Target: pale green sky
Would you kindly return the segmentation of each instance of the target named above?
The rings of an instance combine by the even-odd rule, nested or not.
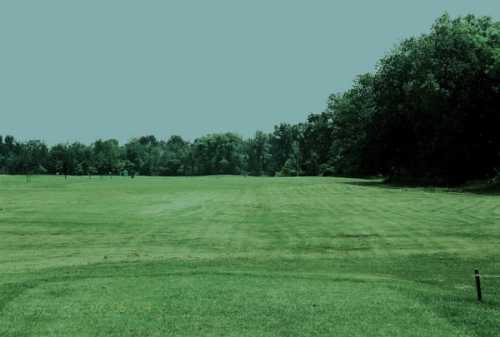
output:
[[[373,70],[377,60],[402,38],[428,31],[433,21],[447,10],[452,16],[470,13],[500,17],[500,0],[424,0],[416,1],[394,0],[360,1],[224,0],[131,1],[123,0],[42,1],[6,0],[0,2],[0,134],[12,134],[22,139],[39,138],[50,143],[79,140],[87,143],[100,137],[126,140],[134,136],[154,134],[162,139],[177,133],[189,139],[211,132],[232,131],[248,136],[258,129],[270,131],[275,123],[304,121],[308,113],[323,111],[329,94],[347,89],[357,74]]]

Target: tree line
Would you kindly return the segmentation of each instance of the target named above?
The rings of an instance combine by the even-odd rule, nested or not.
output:
[[[59,174],[72,175],[117,174],[178,176],[224,174],[239,174],[279,176],[316,175],[368,176],[379,175],[391,180],[399,179],[437,184],[459,184],[472,179],[482,179],[495,176],[500,168],[500,23],[489,17],[464,16],[453,19],[443,14],[433,25],[429,33],[407,39],[401,42],[380,60],[374,72],[358,76],[350,90],[330,96],[324,112],[310,114],[304,123],[276,125],[271,133],[257,131],[254,136],[245,139],[234,133],[209,134],[191,142],[175,135],[166,140],[160,140],[151,135],[135,138],[122,145],[115,139],[98,140],[89,145],[79,143],[59,144],[50,147],[38,140],[20,141],[11,136],[0,137],[0,172],[11,174]]]

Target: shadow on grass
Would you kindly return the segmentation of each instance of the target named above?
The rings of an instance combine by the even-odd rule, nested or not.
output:
[[[370,187],[384,189],[409,189],[422,190],[432,192],[436,192],[467,193],[482,195],[496,195],[500,196],[500,185],[492,185],[485,182],[479,182],[469,183],[462,186],[451,187],[437,186],[425,184],[394,182],[389,182],[379,179],[367,179],[365,180],[343,181],[338,183],[355,186],[366,187]]]
[[[466,193],[470,193],[482,195],[495,195],[500,196],[500,185],[498,184],[494,185],[486,184],[478,184],[480,185],[465,186],[461,188],[460,187],[460,191]]]

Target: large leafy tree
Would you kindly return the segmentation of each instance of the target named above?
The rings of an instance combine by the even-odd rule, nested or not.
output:
[[[500,118],[498,110],[500,103],[500,24],[487,17],[469,16],[452,20],[445,14],[437,20],[429,34],[406,40],[381,61],[375,80],[374,89],[377,111],[375,121],[378,134],[379,165],[383,173],[389,176],[403,175],[415,179],[424,179],[442,183],[461,183],[467,179],[487,176],[499,164],[500,136],[498,129]]]
[[[329,160],[327,161],[332,167],[334,173],[341,175],[359,176],[377,173],[377,170],[374,164],[377,159],[372,150],[373,142],[373,136],[375,132],[372,128],[372,119],[375,112],[375,106],[373,94],[373,86],[374,76],[370,74],[366,74],[358,77],[351,89],[344,93],[330,96],[328,106],[328,110],[331,114],[332,125],[330,138],[332,139],[329,150]]]

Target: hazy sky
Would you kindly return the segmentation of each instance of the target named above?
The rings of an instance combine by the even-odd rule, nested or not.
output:
[[[447,10],[452,16],[469,13],[492,16],[500,20],[500,0],[462,0],[406,0],[348,1],[236,0],[90,1],[13,0],[0,2],[0,134],[12,134],[22,139],[35,138],[51,143],[79,140],[88,143],[98,138],[115,138],[124,141],[134,136],[153,134],[161,138],[179,134],[189,139],[211,132],[233,131],[247,137],[256,130],[270,131],[275,123],[304,121],[308,113],[324,111],[328,95],[348,88],[357,74],[373,70],[378,59],[403,38],[428,31],[433,21]]]

